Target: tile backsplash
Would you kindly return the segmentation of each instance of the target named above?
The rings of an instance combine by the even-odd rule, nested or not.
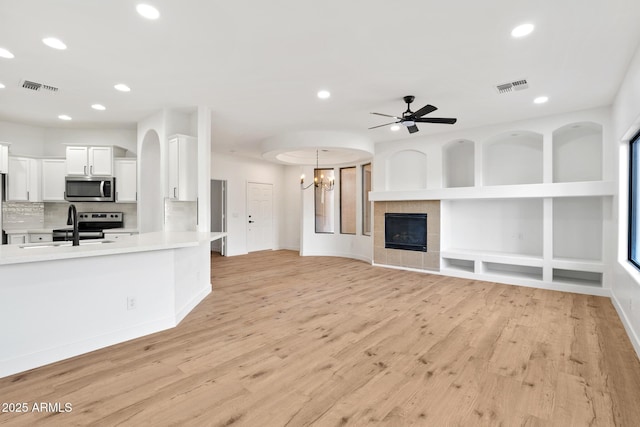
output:
[[[137,204],[133,203],[124,203],[82,202],[74,203],[78,212],[123,212],[124,228],[137,228]],[[44,203],[44,228],[55,228],[66,227],[66,223],[68,212],[69,203]]]
[[[196,231],[197,225],[197,203],[188,201],[177,201],[167,198],[165,201],[165,231]]]
[[[36,229],[40,229],[44,228],[44,203],[24,202],[2,202],[2,208],[3,212],[2,219],[2,229],[7,230]]]
[[[7,230],[40,229],[57,228],[66,227],[66,223],[69,204],[65,202],[59,203],[17,202],[3,202],[2,207],[3,212],[2,219],[2,229]],[[80,202],[75,204],[78,212],[123,212],[124,228],[137,228],[137,204],[133,203],[124,203],[120,204],[95,202]]]

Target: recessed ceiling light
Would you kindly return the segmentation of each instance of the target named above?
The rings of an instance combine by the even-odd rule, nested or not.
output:
[[[14,58],[14,56],[11,52],[6,49],[2,48],[0,48],[0,57],[10,59]]]
[[[128,85],[123,84],[117,84],[113,87],[117,90],[123,92],[128,92],[132,90],[127,86]]]
[[[5,87],[5,85],[1,83],[0,84],[0,89],[4,89]]]
[[[106,107],[100,104],[93,104],[91,107],[96,110],[102,111],[106,110]]]
[[[152,20],[158,19],[160,15],[159,11],[154,7],[150,5],[146,4],[137,4],[136,9],[139,14],[145,18]]]
[[[63,50],[67,49],[67,46],[60,40],[56,38],[52,37],[47,37],[49,38],[43,38],[42,40],[44,44],[52,48],[59,50]]]
[[[533,102],[536,104],[542,104],[547,102],[549,98],[546,96],[542,96],[535,98]]]
[[[318,98],[322,99],[326,99],[330,98],[331,95],[329,91],[325,90],[319,90],[317,94]]]
[[[61,120],[69,121],[73,119],[70,116],[66,115],[60,115],[57,117]]]
[[[395,124],[390,127],[390,130],[395,132],[396,131],[400,130],[400,126],[396,124]]]
[[[534,29],[534,25],[529,23],[525,24],[523,24],[518,26],[513,29],[511,33],[512,37],[518,38],[523,37],[530,34]]]

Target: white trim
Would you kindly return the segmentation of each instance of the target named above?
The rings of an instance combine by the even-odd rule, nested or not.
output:
[[[629,319],[626,314],[622,308],[622,306],[616,297],[615,293],[611,295],[611,300],[613,305],[617,312],[622,323],[634,349],[639,359],[640,359],[640,338],[634,329]]]

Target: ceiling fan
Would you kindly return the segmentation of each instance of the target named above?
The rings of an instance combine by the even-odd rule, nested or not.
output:
[[[419,130],[415,123],[430,123],[451,124],[455,124],[457,120],[456,118],[424,118],[425,115],[437,110],[437,107],[428,104],[421,108],[416,112],[412,112],[409,105],[414,101],[415,97],[413,96],[404,96],[403,98],[407,105],[407,110],[403,112],[401,117],[394,116],[385,114],[372,112],[371,114],[394,118],[397,121],[368,128],[372,129],[399,123],[405,126],[411,134],[419,131]]]

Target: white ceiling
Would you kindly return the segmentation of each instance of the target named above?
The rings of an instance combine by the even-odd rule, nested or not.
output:
[[[214,150],[259,154],[262,140],[297,131],[341,131],[355,133],[379,142],[608,105],[612,101],[640,38],[640,3],[636,0],[581,0],[531,1],[518,0],[456,1],[405,0],[401,2],[374,0],[285,0],[229,2],[206,0],[148,0],[162,13],[159,21],[146,21],[135,12],[136,0],[0,0],[0,46],[14,52],[15,59],[0,59],[0,80],[7,88],[0,90],[0,120],[50,127],[127,127],[163,108],[192,108],[200,104],[211,108]],[[420,124],[420,133],[392,132],[386,127],[370,130],[366,128],[387,122],[386,118],[368,114],[374,111],[398,116],[404,110],[403,95],[416,95],[413,111],[429,102],[439,108],[431,117],[458,117],[457,125]],[[529,90],[498,95],[493,85],[523,78],[529,79]],[[60,87],[58,94],[33,92],[17,87],[22,78]],[[526,21],[535,24],[536,30],[527,38],[515,39],[509,35],[513,27]],[[40,41],[47,36],[57,36],[69,46],[64,52],[51,49]],[[115,92],[112,85],[122,82],[133,88],[130,93]],[[330,100],[319,100],[315,93],[324,88],[332,92]],[[540,95],[549,95],[549,103],[535,106],[531,100]],[[108,108],[101,113],[89,107],[97,102]],[[62,113],[74,117],[70,123],[56,119]]]

